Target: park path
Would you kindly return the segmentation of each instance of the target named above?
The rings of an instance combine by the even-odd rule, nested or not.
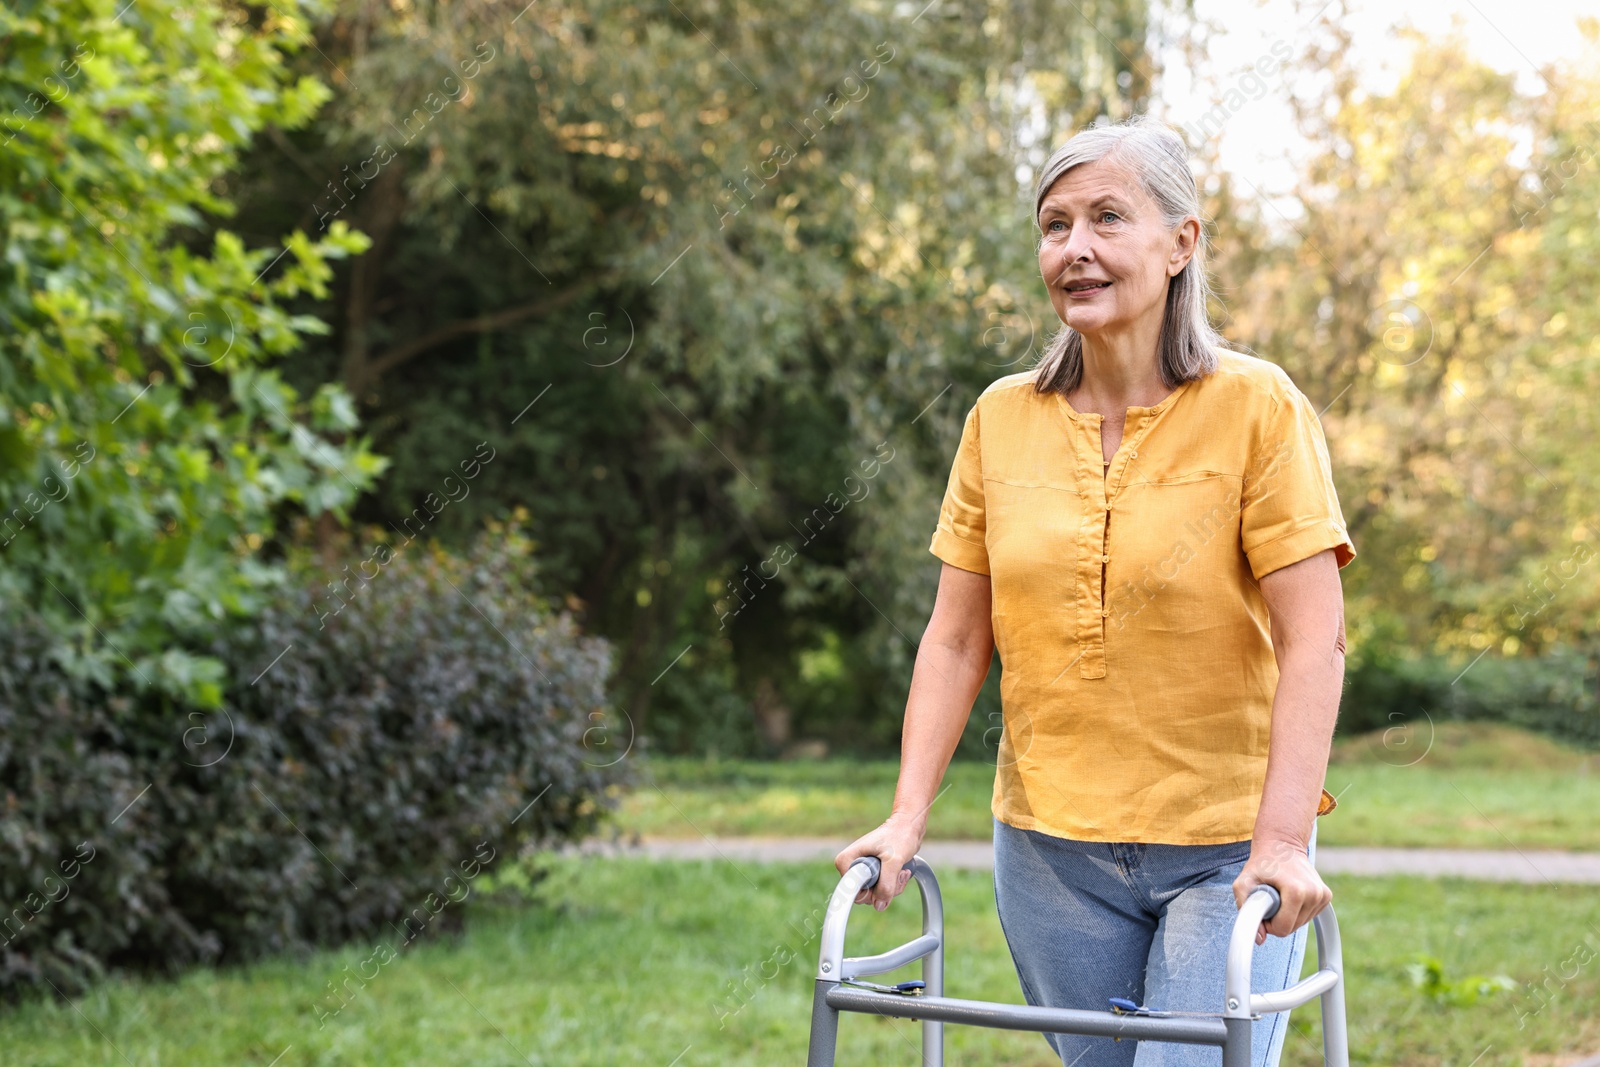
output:
[[[1478,880],[1536,883],[1600,884],[1600,853],[1541,850],[1486,850],[1318,846],[1315,867],[1324,874],[1380,876],[1410,874],[1422,877],[1460,877]],[[588,841],[579,850],[585,854],[673,859],[721,859],[736,862],[828,862],[849,842],[831,838],[809,837],[710,837],[691,839],[647,838],[616,843]],[[992,843],[985,841],[928,841],[919,852],[937,870],[961,869],[990,870],[993,866]]]

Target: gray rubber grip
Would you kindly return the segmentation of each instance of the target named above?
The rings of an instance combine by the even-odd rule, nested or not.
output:
[[[876,885],[881,871],[881,862],[877,857],[863,856],[856,859],[851,867],[864,864],[869,867],[870,878],[863,885],[863,889],[870,889]]]
[[[1269,885],[1259,885],[1252,892],[1257,893],[1267,893],[1270,897],[1270,905],[1263,917],[1264,921],[1273,918],[1281,906],[1281,898],[1277,890]]]

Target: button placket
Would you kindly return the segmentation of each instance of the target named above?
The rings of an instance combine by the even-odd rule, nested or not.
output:
[[[1104,677],[1106,673],[1105,658],[1106,621],[1110,616],[1109,595],[1110,528],[1116,511],[1115,502],[1121,491],[1130,463],[1138,457],[1138,447],[1154,420],[1150,411],[1129,415],[1129,425],[1125,425],[1125,434],[1107,476],[1091,481],[1099,487],[1097,513],[1101,520],[1098,524],[1096,543],[1100,546],[1096,563],[1098,571],[1094,583],[1098,596],[1092,620],[1085,620],[1092,628],[1093,640],[1085,643],[1086,652],[1093,647],[1093,662],[1086,653],[1079,676],[1086,678]],[[1093,427],[1095,458],[1100,459],[1104,452],[1099,437],[1100,423]]]
[[[1088,412],[1076,419],[1079,483],[1084,493],[1084,513],[1080,531],[1077,583],[1080,591],[1078,638],[1080,646],[1079,674],[1082,679],[1104,678],[1104,564],[1109,508],[1101,438],[1103,417]]]

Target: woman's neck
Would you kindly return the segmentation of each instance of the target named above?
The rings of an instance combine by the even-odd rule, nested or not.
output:
[[[1108,339],[1084,336],[1082,354],[1083,369],[1079,384],[1068,399],[1076,410],[1121,417],[1128,407],[1147,407],[1157,404],[1171,392],[1162,379],[1155,344],[1137,344],[1134,339],[1126,336]]]

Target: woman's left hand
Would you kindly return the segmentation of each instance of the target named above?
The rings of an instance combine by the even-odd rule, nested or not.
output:
[[[1263,944],[1268,934],[1286,938],[1314,918],[1332,900],[1332,891],[1324,883],[1304,849],[1288,841],[1252,842],[1250,855],[1242,871],[1233,884],[1237,905],[1241,906],[1258,885],[1270,885],[1278,891],[1282,903],[1272,920],[1262,923],[1256,934],[1255,944]]]

